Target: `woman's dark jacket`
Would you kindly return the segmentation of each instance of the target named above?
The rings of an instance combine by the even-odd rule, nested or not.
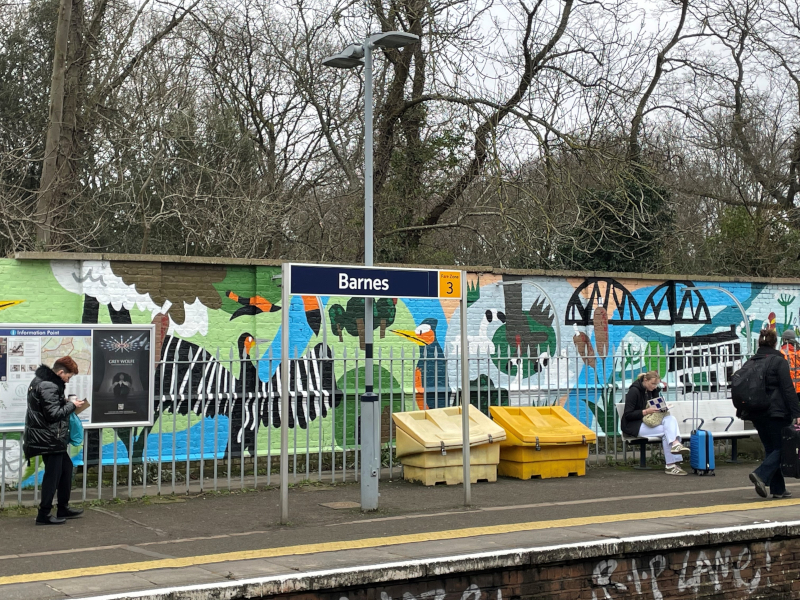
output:
[[[621,429],[627,436],[638,437],[643,418],[642,411],[648,407],[648,400],[659,395],[657,389],[652,392],[646,390],[641,380],[636,380],[630,387],[626,395],[624,411],[621,420]]]
[[[41,455],[59,453],[67,450],[69,439],[69,416],[76,408],[74,403],[67,401],[64,395],[65,384],[55,372],[44,364],[35,371],[35,376],[28,389],[23,449],[26,459]]]
[[[769,360],[765,375],[765,386],[767,395],[771,401],[769,409],[765,413],[751,414],[736,414],[741,418],[766,417],[785,420],[800,418],[800,403],[791,376],[789,364],[779,350],[766,347],[759,347],[756,353],[750,360]]]

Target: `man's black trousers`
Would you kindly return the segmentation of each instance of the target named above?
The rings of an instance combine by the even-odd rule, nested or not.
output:
[[[73,464],[67,452],[43,455],[42,459],[45,466],[41,489],[42,495],[40,507],[40,514],[45,515],[49,514],[53,505],[54,496],[58,493],[58,508],[66,508],[69,504],[72,482]]]

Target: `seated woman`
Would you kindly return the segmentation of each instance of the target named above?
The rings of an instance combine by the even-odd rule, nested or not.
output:
[[[627,435],[634,437],[661,437],[666,464],[665,474],[681,476],[688,474],[678,466],[682,459],[681,453],[690,451],[682,443],[676,419],[670,415],[665,416],[660,425],[651,427],[643,423],[643,416],[658,412],[657,408],[649,407],[648,400],[658,396],[656,390],[660,381],[660,377],[657,371],[651,371],[638,376],[629,389],[626,396],[624,412],[621,419],[621,429]]]

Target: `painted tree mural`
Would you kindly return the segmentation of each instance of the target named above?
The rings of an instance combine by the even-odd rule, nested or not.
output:
[[[354,297],[349,299],[345,308],[338,304],[331,305],[329,312],[331,329],[338,337],[340,342],[343,341],[343,334],[347,333],[352,336],[359,338],[360,349],[365,350],[365,318],[365,298]],[[387,328],[394,324],[396,312],[397,299],[380,298],[373,301],[373,328],[379,331],[381,339],[385,338]]]

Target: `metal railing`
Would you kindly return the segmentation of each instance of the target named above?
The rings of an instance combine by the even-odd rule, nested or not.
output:
[[[289,418],[289,481],[313,480],[334,482],[359,479],[359,396],[364,390],[364,354],[359,350],[335,355],[332,348],[321,345],[291,359],[289,415],[280,414],[280,361],[267,352],[259,359],[213,356],[196,346],[177,340],[163,352],[164,359],[156,364],[155,419],[153,427],[87,429],[83,446],[72,449],[74,469],[73,501],[201,491],[246,489],[279,483],[280,419]],[[578,341],[555,357],[548,353],[556,348],[503,348],[477,343],[470,350],[470,402],[488,414],[490,406],[540,406],[561,404],[599,436],[592,454],[617,457],[623,450],[614,403],[622,401],[629,385],[640,372],[658,370],[667,384],[665,394],[670,401],[691,394],[699,398],[726,398],[731,375],[745,360],[737,338],[710,344],[665,346],[654,342],[640,346],[626,344],[607,356],[596,353],[590,342]],[[374,361],[374,384],[382,399],[381,437],[384,477],[398,477],[400,468],[393,455],[394,429],[391,413],[461,404],[460,361],[428,346],[415,353],[378,348]],[[42,469],[39,457],[27,464],[21,456],[20,431],[0,433],[0,507],[38,502]],[[458,358],[457,348],[447,354]]]

